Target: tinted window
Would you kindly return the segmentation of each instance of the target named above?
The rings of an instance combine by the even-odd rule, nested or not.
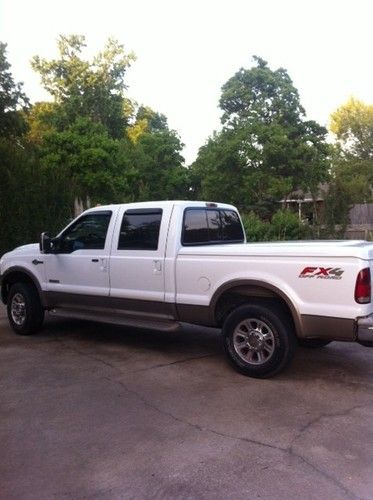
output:
[[[221,226],[220,215],[218,210],[207,210],[206,213],[207,213],[207,217],[209,234],[209,240],[212,241],[217,241],[221,240]]]
[[[240,220],[237,213],[231,210],[211,209],[186,209],[184,215],[184,220],[182,241],[183,245],[202,244],[224,243],[233,242],[244,242],[244,236]]]
[[[111,216],[111,212],[103,212],[101,213],[94,213],[83,216],[79,219],[63,233],[57,244],[58,251],[62,253],[70,253],[76,250],[99,249],[104,249],[107,232]]]
[[[129,210],[124,214],[119,237],[118,248],[120,250],[157,250],[159,237],[160,227],[162,215],[162,210],[158,209],[153,210]]]
[[[196,210],[186,210],[184,218],[183,243],[187,244],[198,243],[204,243],[209,241],[208,227],[206,214],[206,210]]]
[[[244,237],[242,227],[237,213],[233,211],[225,210],[221,210],[220,215],[222,227],[222,240],[239,241],[243,241]]]

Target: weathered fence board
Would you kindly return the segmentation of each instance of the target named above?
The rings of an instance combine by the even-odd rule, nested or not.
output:
[[[357,204],[352,207],[349,213],[350,225],[373,225],[373,202],[368,204]]]

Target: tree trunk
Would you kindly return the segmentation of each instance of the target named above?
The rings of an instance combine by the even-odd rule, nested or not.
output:
[[[91,201],[88,195],[87,194],[86,199],[84,204],[83,200],[76,196],[74,200],[74,215],[75,217],[79,216],[82,212],[91,207]]]

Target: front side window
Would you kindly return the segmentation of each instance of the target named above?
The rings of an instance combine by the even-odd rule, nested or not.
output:
[[[242,243],[244,240],[244,235],[241,223],[237,213],[235,211],[226,209],[209,209],[199,208],[197,209],[191,208],[185,210],[184,215],[183,231],[182,236],[182,244],[186,246],[191,245],[213,244],[226,243]]]
[[[120,232],[118,244],[118,250],[157,250],[162,216],[162,209],[130,209],[125,212],[122,222]]]
[[[79,250],[101,250],[105,248],[106,237],[111,216],[111,212],[102,212],[98,213],[92,213],[81,217],[66,230],[57,241],[57,249],[59,253],[70,253]]]

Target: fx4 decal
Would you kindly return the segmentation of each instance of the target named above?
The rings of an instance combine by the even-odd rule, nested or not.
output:
[[[299,278],[306,278],[327,279],[331,279],[338,280],[342,279],[342,275],[344,272],[344,270],[340,268],[324,267],[305,267],[299,275]]]

